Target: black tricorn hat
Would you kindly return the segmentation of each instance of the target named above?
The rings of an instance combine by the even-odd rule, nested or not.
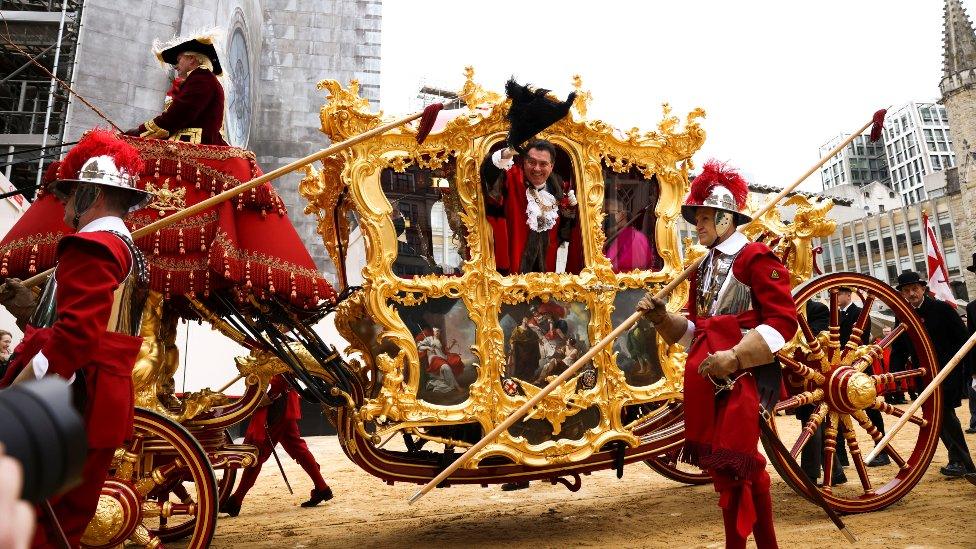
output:
[[[927,281],[921,278],[921,276],[915,271],[907,270],[898,275],[897,280],[896,289],[900,290],[902,287],[913,284],[918,284],[927,285]]]
[[[969,266],[965,269],[971,272],[976,273],[976,253],[973,253],[972,258],[972,264]]]
[[[215,48],[211,37],[203,37],[199,38],[194,38],[177,44],[161,51],[157,55],[163,62],[172,65],[176,65],[180,53],[189,52],[199,53],[204,55],[211,61],[213,68],[213,74],[217,76],[221,75],[223,71]]]
[[[511,101],[507,117],[510,123],[510,128],[507,140],[509,146],[521,152],[523,144],[567,115],[576,97],[576,92],[571,92],[565,101],[559,102],[548,97],[549,90],[543,89],[535,89],[518,84],[513,78],[508,81],[505,86],[507,96]]]

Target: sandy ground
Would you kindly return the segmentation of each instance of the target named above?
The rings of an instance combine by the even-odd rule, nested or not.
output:
[[[458,547],[667,547],[722,547],[724,539],[716,496],[711,486],[684,487],[657,474],[641,463],[627,466],[620,481],[611,470],[584,477],[581,490],[576,493],[545,483],[535,483],[527,490],[503,493],[498,487],[458,486],[432,492],[411,507],[406,502],[418,486],[405,484],[390,486],[358,469],[345,457],[335,437],[317,437],[307,440],[337,498],[312,510],[299,507],[312,485],[300,468],[279,449],[287,474],[297,494],[290,496],[274,463],[270,459],[236,519],[221,515],[212,547]],[[898,503],[876,513],[848,516],[843,519],[860,539],[859,548],[924,547],[976,547],[976,487],[963,480],[946,480],[937,470],[946,463],[946,453],[941,444],[928,471],[916,488]],[[821,511],[795,494],[770,468],[779,542],[782,547],[842,547],[848,545]],[[779,417],[779,428],[793,430],[798,421],[790,417]],[[969,424],[966,403],[957,410],[964,427]],[[853,467],[846,470],[855,487],[859,489]],[[976,451],[976,435],[966,435],[970,447]]]

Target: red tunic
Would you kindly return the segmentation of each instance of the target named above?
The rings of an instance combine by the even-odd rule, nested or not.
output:
[[[187,128],[202,128],[201,144],[218,145],[227,145],[220,133],[223,124],[224,102],[224,91],[217,77],[209,70],[199,68],[190,72],[173,94],[170,106],[161,114],[153,119],[152,123],[172,134]],[[148,128],[145,123],[138,128],[140,133],[146,132]]]
[[[764,324],[774,329],[788,342],[795,334],[798,326],[794,301],[791,294],[789,272],[764,243],[748,243],[737,254],[730,273],[751,290],[752,310],[700,319],[697,314],[696,297],[699,291],[696,272],[690,277],[689,320],[695,324],[695,338],[689,350],[684,375],[684,387],[686,439],[682,459],[705,469],[712,475],[716,490],[721,494],[720,501],[726,526],[727,545],[744,547],[749,532],[754,530],[760,547],[774,539],[768,479],[763,456],[757,450],[759,439],[759,398],[755,378],[749,374],[740,377],[731,391],[716,397],[713,383],[697,373],[699,365],[709,354],[730,349],[741,340],[743,331]]]
[[[57,319],[51,327],[40,329],[28,326],[24,338],[15,351],[16,355],[2,384],[9,383],[39,352],[43,352],[49,363],[48,375],[58,375],[66,379],[81,370],[85,377],[87,392],[85,418],[90,448],[114,448],[120,446],[132,433],[134,408],[132,370],[140,349],[142,338],[107,331],[116,289],[129,273],[132,260],[127,246],[119,237],[109,232],[98,231],[68,235],[62,238],[57,249],[56,291]]]
[[[270,382],[267,396],[272,400],[279,398],[287,398],[284,412],[279,419],[280,424],[289,421],[297,422],[302,416],[299,395],[280,373],[273,377]],[[258,408],[253,415],[244,436],[258,445],[263,443],[267,436],[267,430],[275,427],[267,424],[270,405]]]

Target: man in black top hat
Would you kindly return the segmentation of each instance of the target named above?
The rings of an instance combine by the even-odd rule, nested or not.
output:
[[[149,138],[178,140],[201,144],[227,145],[221,134],[224,109],[224,91],[217,77],[223,73],[214,43],[216,37],[207,35],[186,39],[180,38],[173,41],[171,46],[160,48],[155,54],[162,63],[170,64],[177,72],[178,86],[169,105],[161,114],[135,128],[125,134]]]
[[[896,288],[922,319],[927,333],[933,345],[940,368],[944,367],[967,340],[967,331],[959,315],[950,305],[927,295],[927,283],[917,272],[905,271],[898,276]],[[961,477],[969,473],[976,473],[976,467],[970,454],[955,408],[961,404],[962,391],[967,380],[966,375],[967,365],[963,364],[956,368],[941,384],[943,421],[940,437],[948,452],[949,463],[939,470],[944,476]],[[914,362],[914,350],[908,337],[898,337],[892,347],[890,372],[906,371],[909,360]]]
[[[976,434],[976,355],[971,352],[967,359],[971,377],[967,378],[968,405],[970,414],[970,421],[965,433]],[[976,332],[976,299],[967,304],[966,308],[967,316],[967,326],[970,336]],[[972,259],[972,264],[966,269],[976,275],[976,253],[974,253]]]

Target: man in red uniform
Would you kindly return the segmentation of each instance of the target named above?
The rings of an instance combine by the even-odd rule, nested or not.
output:
[[[25,337],[15,351],[2,386],[48,375],[58,375],[72,382],[77,405],[84,413],[89,448],[80,485],[51,500],[52,507],[72,546],[77,546],[95,511],[114,453],[132,433],[134,406],[131,373],[143,340],[138,335],[146,282],[144,262],[121,218],[146,202],[150,195],[135,188],[135,181],[143,166],[136,150],[107,130],[88,132],[60,163],[58,178],[50,189],[64,204],[64,222],[78,231],[61,239],[57,251],[57,266],[34,308],[31,292],[17,280],[8,280],[6,290],[0,299],[25,327]],[[34,546],[49,546],[50,531],[42,525],[37,528]]]
[[[301,417],[299,397],[283,375],[277,375],[271,380],[267,397],[267,403],[258,409],[252,417],[245,435],[245,443],[257,446],[259,450],[258,460],[255,465],[244,470],[240,483],[236,491],[222,507],[220,511],[235,517],[239,514],[244,497],[254,484],[261,470],[263,463],[271,456],[272,450],[279,442],[288,454],[302,467],[312,480],[314,485],[309,500],[301,504],[302,507],[313,507],[333,498],[333,493],[321,474],[319,466],[300,435],[298,421]]]
[[[764,243],[752,243],[735,228],[751,219],[742,213],[748,191],[747,184],[736,172],[711,160],[693,182],[690,195],[682,207],[682,216],[696,226],[699,242],[710,250],[690,280],[691,290],[688,305],[688,318],[669,312],[664,301],[648,295],[639,303],[666,342],[682,344],[689,349],[684,378],[686,440],[682,459],[711,473],[723,513],[727,548],[743,548],[751,531],[759,548],[776,547],[769,479],[763,456],[758,452],[760,402],[779,394],[779,367],[773,356],[797,331],[796,307],[791,295],[788,270]],[[717,384],[734,379],[731,389],[717,391]]]
[[[203,36],[181,41],[156,53],[160,61],[174,66],[178,77],[167,96],[172,99],[163,113],[142,124],[136,129],[126,131],[127,135],[159,139],[173,139],[203,144],[227,145],[221,134],[224,109],[224,91],[217,77],[222,74],[222,68],[215,48],[213,36]]]

